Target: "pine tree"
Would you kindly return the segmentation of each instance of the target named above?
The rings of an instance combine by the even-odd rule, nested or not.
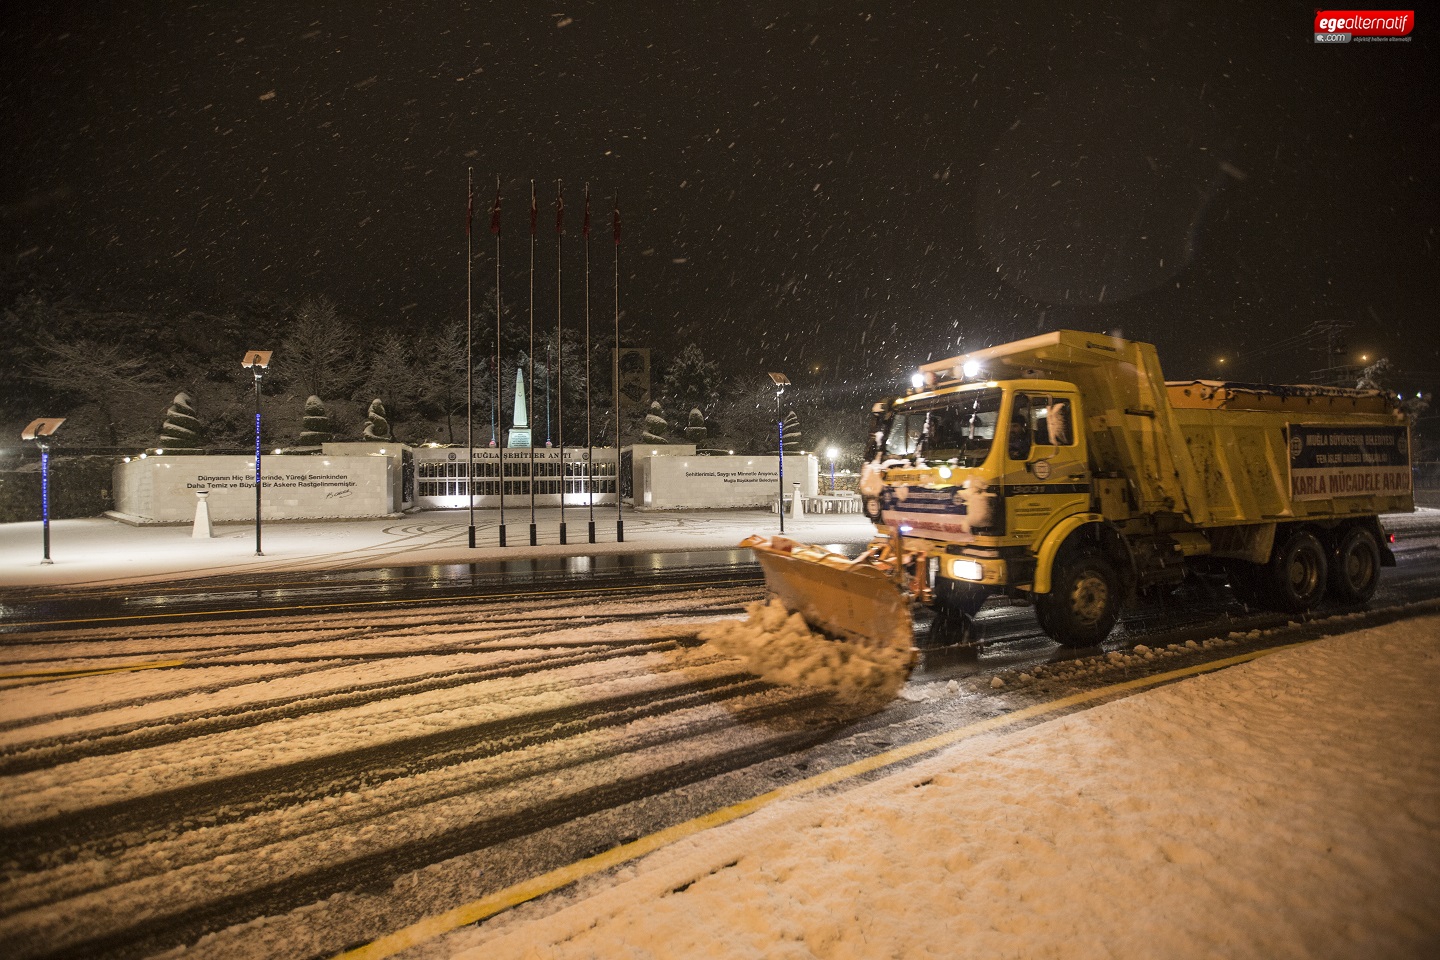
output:
[[[366,379],[359,396],[384,396],[388,399],[392,416],[404,421],[411,414],[420,379],[412,367],[410,350],[406,339],[392,332],[381,337],[372,353]]]
[[[685,437],[689,443],[698,445],[706,439],[708,432],[703,415],[699,408],[693,408],[690,412],[687,425],[684,430]]]
[[[690,344],[681,350],[667,368],[661,386],[661,394],[673,409],[700,408],[702,412],[712,410],[719,399],[718,389],[719,375],[718,364],[705,359],[703,352],[697,345]]]
[[[797,414],[793,410],[786,413],[784,420],[783,435],[786,446],[798,451],[802,432]]]
[[[653,401],[650,406],[650,410],[645,419],[645,429],[640,438],[642,442],[650,444],[665,444],[669,442],[665,436],[669,430],[669,425],[664,416],[660,401]]]
[[[370,404],[362,437],[367,440],[378,441],[388,441],[392,439],[384,405],[380,399],[376,398]]]
[[[192,398],[185,391],[176,395],[166,414],[166,418],[162,426],[160,438],[160,447],[168,452],[179,453],[196,453],[202,451],[204,440],[204,427],[196,416]]]
[[[333,429],[326,409],[318,396],[311,395],[305,402],[301,433],[297,442],[302,446],[319,446],[333,440]]]
[[[303,299],[296,310],[288,334],[276,356],[284,371],[311,395],[334,395],[352,385],[357,374],[352,365],[360,341],[352,322],[340,316],[334,303],[324,296]]]
[[[457,443],[456,414],[464,411],[471,396],[466,378],[467,330],[464,321],[456,319],[444,325],[427,336],[426,362],[421,373],[423,402],[430,405],[444,418],[447,442]],[[485,384],[474,390],[473,401],[475,413],[483,420],[494,399],[484,390]],[[487,357],[471,346],[479,369],[485,369]],[[457,438],[462,441],[466,438],[462,430]]]

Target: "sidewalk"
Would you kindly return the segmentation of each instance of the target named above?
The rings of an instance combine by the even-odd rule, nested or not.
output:
[[[567,546],[559,544],[559,508],[536,510],[538,546],[529,546],[529,510],[506,510],[507,548],[498,547],[498,512],[475,511],[477,548],[468,548],[468,511],[429,511],[382,519],[345,521],[277,521],[261,524],[262,556],[256,557],[254,523],[216,524],[214,539],[192,539],[190,526],[136,527],[103,517],[51,521],[50,564],[43,564],[42,526],[39,522],[0,524],[0,587],[98,586],[253,573],[374,568],[398,565],[448,564],[545,556],[575,556],[731,548],[750,533],[778,534],[780,521],[773,512],[752,510],[623,513],[625,542],[616,542],[616,516],[613,506],[595,511],[597,544],[588,543],[588,511],[584,508],[566,508]],[[798,520],[785,517],[786,534],[818,543],[865,542],[875,529],[862,515],[808,514]]]

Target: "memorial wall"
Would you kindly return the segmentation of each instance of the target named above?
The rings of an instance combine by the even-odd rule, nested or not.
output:
[[[776,456],[705,456],[662,453],[647,456],[652,450],[635,447],[634,451],[635,475],[634,505],[639,509],[760,508],[774,504],[782,491]],[[809,454],[784,457],[784,495],[790,496],[799,482],[802,496],[815,496],[818,491],[818,461]]]
[[[255,460],[246,456],[181,456],[135,458],[115,466],[113,485],[116,507],[109,515],[133,523],[187,523],[194,520],[198,491],[208,491],[209,512],[214,522],[254,521],[255,513]],[[280,455],[263,457],[261,497],[263,520],[385,517],[400,512],[400,467],[389,455]]]

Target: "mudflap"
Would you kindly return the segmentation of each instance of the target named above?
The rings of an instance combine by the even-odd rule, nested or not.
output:
[[[897,576],[895,558],[874,547],[854,560],[817,546],[802,544],[784,537],[769,538],[756,535],[745,538],[739,546],[752,548],[763,570],[769,595],[779,599],[788,610],[799,613],[812,628],[836,640],[877,648],[894,648],[907,652],[913,665],[916,654],[910,596],[903,576]]]

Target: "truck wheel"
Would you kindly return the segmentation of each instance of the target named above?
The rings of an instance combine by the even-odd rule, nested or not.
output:
[[[1304,530],[1293,534],[1276,549],[1268,566],[1266,582],[1268,596],[1275,608],[1286,612],[1297,613],[1313,608],[1320,602],[1324,595],[1327,577],[1327,563],[1325,550],[1314,535]]]
[[[931,646],[949,646],[967,643],[971,640],[973,633],[971,617],[958,609],[944,606],[937,606],[929,631],[929,640]]]
[[[1051,631],[1046,619],[1046,608],[1042,597],[1034,596],[1032,603],[1032,609],[1035,615],[1037,621],[1042,631],[1050,636]]]
[[[1072,647],[1085,647],[1097,645],[1109,634],[1117,619],[1120,602],[1119,579],[1112,565],[1099,553],[1083,552],[1056,566],[1050,593],[1036,597],[1037,614],[1046,632],[1061,645]]]
[[[1337,599],[1346,604],[1363,604],[1372,597],[1378,585],[1380,562],[1380,552],[1374,536],[1366,527],[1353,527],[1341,537],[1329,571],[1329,587]]]
[[[931,607],[936,611],[930,630],[931,643],[938,645],[950,645],[968,642],[972,634],[972,619],[988,598],[988,592],[942,577],[937,577],[934,585],[935,601]]]

